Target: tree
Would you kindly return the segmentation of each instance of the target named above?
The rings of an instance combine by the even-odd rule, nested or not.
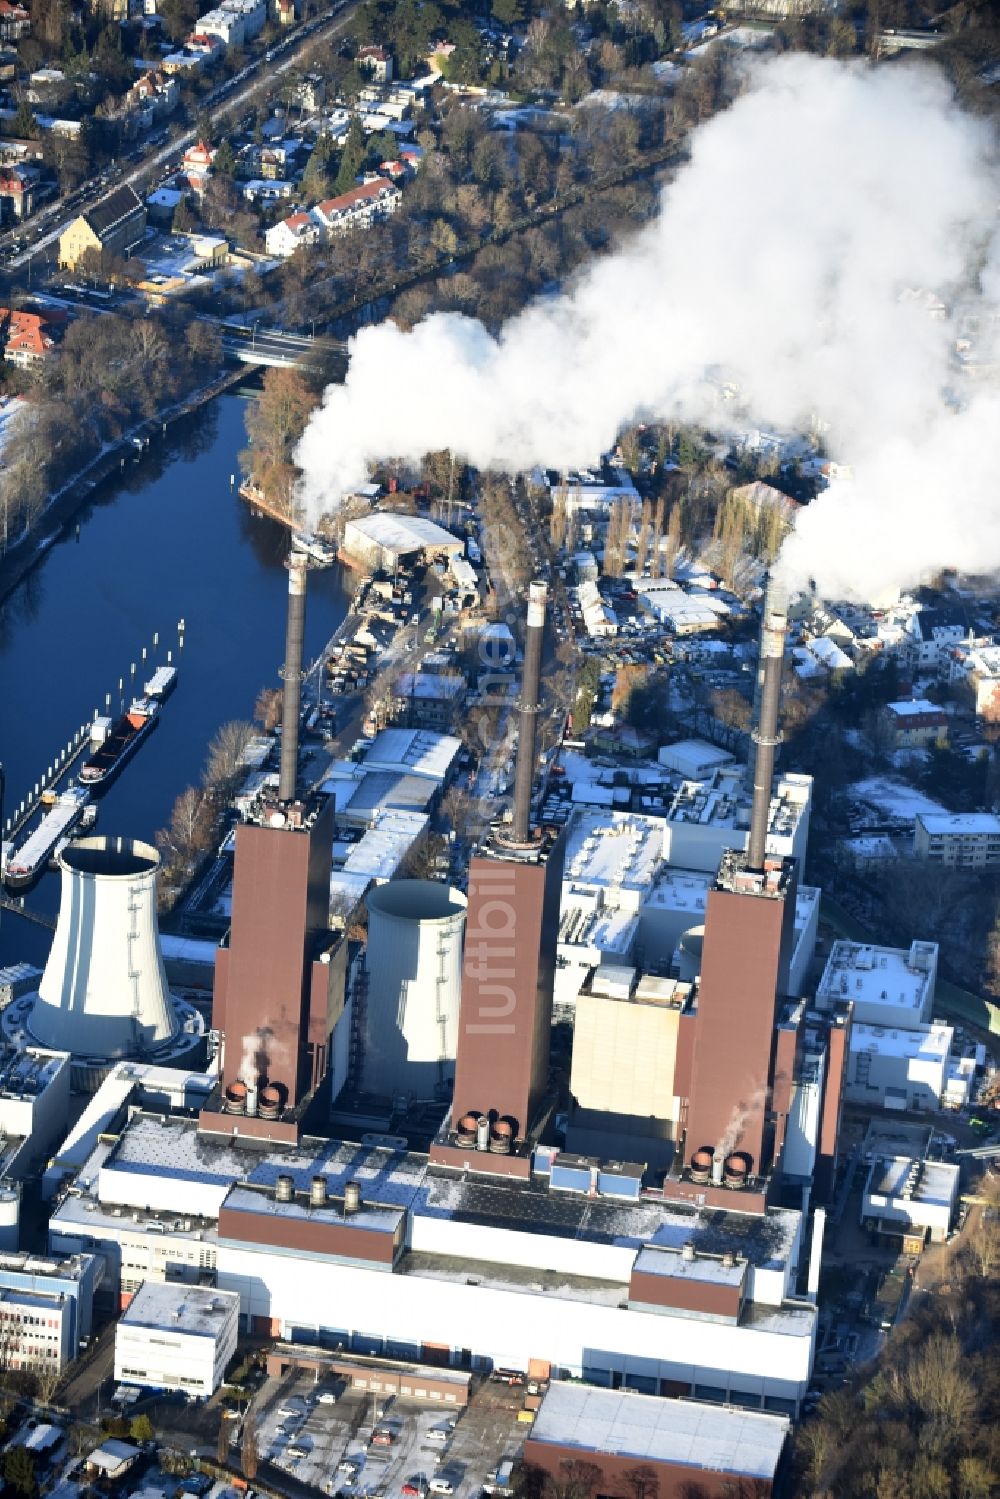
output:
[[[217,1437],[216,1458],[218,1463],[223,1466],[228,1464],[231,1444],[231,1429],[230,1412],[224,1410],[221,1417]]]
[[[173,212],[171,227],[174,233],[189,233],[194,230],[197,220],[192,210],[188,197],[184,196],[180,200]]]
[[[221,799],[225,798],[244,768],[243,757],[250,742],[255,734],[254,726],[246,721],[234,720],[221,725],[209,745],[209,753],[204,775],[206,786]]]
[[[38,1487],[33,1456],[24,1446],[9,1447],[0,1460],[0,1470],[5,1481],[13,1491],[27,1499],[32,1499],[37,1492]]]
[[[259,692],[255,703],[254,714],[254,719],[266,733],[271,734],[281,721],[283,696],[280,689],[271,687],[264,687]]]
[[[351,120],[342,150],[340,162],[335,184],[335,193],[341,194],[353,189],[367,157],[367,145],[360,117],[355,114]]]
[[[248,409],[245,420],[251,447],[240,459],[253,481],[259,486],[270,501],[283,505],[291,515],[293,487],[297,474],[291,455],[318,400],[317,396],[300,373],[295,368],[269,368],[264,377],[261,393]]]
[[[236,159],[231,142],[228,138],[224,138],[215,152],[211,168],[213,174],[230,178],[235,177],[236,167]]]
[[[33,139],[37,136],[38,132],[32,107],[26,97],[21,97],[19,101],[11,127],[13,135],[18,139]]]
[[[155,1434],[153,1425],[148,1415],[144,1413],[132,1419],[130,1426],[130,1435],[133,1440],[140,1443],[149,1442],[154,1439]]]

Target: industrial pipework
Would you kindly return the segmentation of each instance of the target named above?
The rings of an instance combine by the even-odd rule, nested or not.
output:
[[[781,738],[778,721],[787,618],[787,605],[784,591],[771,579],[765,594],[761,632],[760,663],[761,686],[758,719],[752,734],[755,750],[752,810],[748,849],[748,868],[763,872],[776,748]]]
[[[512,834],[514,843],[528,844],[531,836],[530,818],[532,793],[536,767],[537,718],[540,705],[540,677],[546,613],[547,587],[544,582],[536,581],[529,585],[527,620],[521,697],[519,711],[519,739],[515,773],[515,784],[512,814]]]
[[[289,803],[295,796],[297,783],[299,727],[305,621],[307,565],[305,559],[293,553],[288,564],[289,585],[284,666],[281,673],[284,680],[279,788],[279,801]]]

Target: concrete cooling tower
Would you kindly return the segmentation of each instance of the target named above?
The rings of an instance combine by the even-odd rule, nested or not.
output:
[[[442,884],[424,880],[395,880],[371,890],[367,898],[369,925],[366,963],[368,977],[363,1078],[364,1091],[381,1096],[404,1093],[418,1099],[433,1099],[454,1076],[466,901],[462,894]]]
[[[76,1087],[93,1087],[116,1060],[132,1057],[193,1066],[204,1043],[204,1022],[195,1010],[169,992],[162,958],[156,914],[156,879],[160,860],[156,849],[143,842],[95,836],[70,843],[59,857],[61,900],[56,930],[38,992],[4,1012],[4,1029],[12,1039],[19,1039],[73,1054]]]

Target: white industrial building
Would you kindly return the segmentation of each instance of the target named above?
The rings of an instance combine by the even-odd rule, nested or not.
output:
[[[667,812],[666,856],[673,865],[715,873],[724,850],[731,847],[745,848],[749,833],[751,801],[746,788],[746,774],[742,766],[720,766],[704,779],[682,783]],[[770,808],[766,853],[776,857],[796,857],[803,868],[807,849],[812,792],[812,776],[788,772],[775,778]]]
[[[554,998],[559,1006],[571,1006],[589,972],[602,962],[637,963],[663,972],[677,961],[681,978],[694,979],[700,965],[700,944],[696,939],[703,921],[708,889],[714,880],[726,832],[711,828],[711,839],[682,845],[703,862],[697,866],[677,865],[666,857],[677,841],[676,830],[661,817],[611,810],[580,808],[567,828]],[[798,887],[790,983],[791,993],[802,993],[815,948],[819,914],[819,891],[813,886]],[[806,814],[797,820],[793,843],[804,851]],[[783,803],[780,795],[772,805],[772,825]],[[707,857],[710,845],[719,850],[713,862]],[[812,781],[805,776],[807,801]]]
[[[853,1020],[844,1095],[850,1101],[888,1109],[937,1109],[943,1103],[964,1103],[971,1086],[972,1074],[952,1052],[954,1033],[950,1027],[932,1023],[939,949],[935,943],[915,941],[906,950],[840,940],[834,942],[815,997],[818,1010],[826,1012],[847,1001],[853,1005]]]
[[[856,1023],[852,1026],[844,1095],[847,1101],[893,1110],[937,1110],[946,1094],[954,1032],[947,1025],[935,1024],[906,1029],[895,1029]]]
[[[638,586],[639,605],[657,621],[666,625],[678,636],[697,634],[718,628],[723,619],[733,613],[730,604],[722,596],[706,591],[687,591],[671,580],[643,580]]]
[[[464,553],[464,541],[422,516],[378,510],[370,515],[348,520],[345,524],[342,548],[347,558],[368,569],[393,571],[405,560],[440,558],[448,559]]]
[[[896,1237],[936,1242],[946,1239],[957,1209],[961,1170],[957,1164],[927,1158],[933,1132],[918,1126],[900,1124],[890,1127],[873,1120],[866,1135],[862,1151],[863,1161],[869,1168],[862,1199],[861,1221],[869,1230]]]
[[[239,1322],[239,1298],[231,1292],[150,1281],[144,1282],[120,1318],[116,1327],[114,1375],[118,1383],[180,1391],[192,1398],[207,1398],[218,1388],[237,1347]]]
[[[990,813],[970,813],[966,814],[918,812],[915,817],[913,847],[914,855],[953,868],[995,868],[1000,866],[1000,817]]]
[[[156,879],[161,857],[150,844],[118,838],[92,837],[71,842],[58,857],[61,874],[60,910],[49,956],[37,993],[24,995],[5,1008],[2,1022],[6,1039],[19,1047],[36,1044],[72,1054],[72,1083],[76,1090],[93,1091],[119,1059],[140,1055],[144,1060],[188,1066],[204,1059],[204,1020],[195,1008],[169,992],[160,946],[156,907]]]
[[[441,1097],[455,1071],[466,897],[442,884],[425,880],[393,880],[369,892],[367,903],[369,921],[365,968],[365,1039],[362,1084],[364,1091],[380,1096],[402,1095],[427,1100]]]
[[[898,1030],[927,1025],[932,1019],[938,959],[938,944],[914,940],[909,950],[838,940],[833,943],[816,996],[818,1009],[832,1009],[838,1002],[852,1002],[855,1023]]]
[[[686,739],[671,744],[662,746],[657,754],[658,762],[687,781],[704,781],[722,766],[732,764],[735,757],[729,752],[705,740]]]
[[[549,1188],[546,1175],[478,1181],[431,1168],[425,1156],[380,1147],[306,1139],[298,1149],[271,1149],[199,1136],[194,1122],[138,1114],[115,1143],[102,1141],[51,1219],[52,1245],[92,1246],[106,1255],[116,1285],[140,1218],[147,1246],[156,1243],[156,1276],[173,1278],[200,1264],[221,1289],[239,1292],[242,1322],[251,1331],[394,1356],[423,1357],[425,1349],[448,1349],[450,1363],[482,1368],[495,1364],[526,1369],[531,1358],[543,1359],[559,1374],[654,1391],[712,1389],[718,1398],[792,1412],[808,1386],[815,1342],[816,1308],[795,1298],[802,1214],[781,1208],[753,1214]],[[690,1257],[694,1256],[703,1291],[692,1292]]]
[[[0,1255],[0,1342],[5,1367],[57,1373],[77,1357],[82,1339],[89,1338],[92,1330],[93,1297],[105,1270],[102,1258],[86,1254],[57,1259],[18,1253]]]

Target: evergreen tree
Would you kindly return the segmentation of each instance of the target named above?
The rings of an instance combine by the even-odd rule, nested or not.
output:
[[[352,119],[342,151],[339,169],[335,183],[335,190],[339,194],[349,191],[356,185],[356,179],[363,167],[367,156],[367,148],[363,129],[359,118],[356,114]]]
[[[217,149],[212,164],[212,171],[217,175],[231,178],[235,175],[236,165],[235,154],[229,139],[225,137]]]

